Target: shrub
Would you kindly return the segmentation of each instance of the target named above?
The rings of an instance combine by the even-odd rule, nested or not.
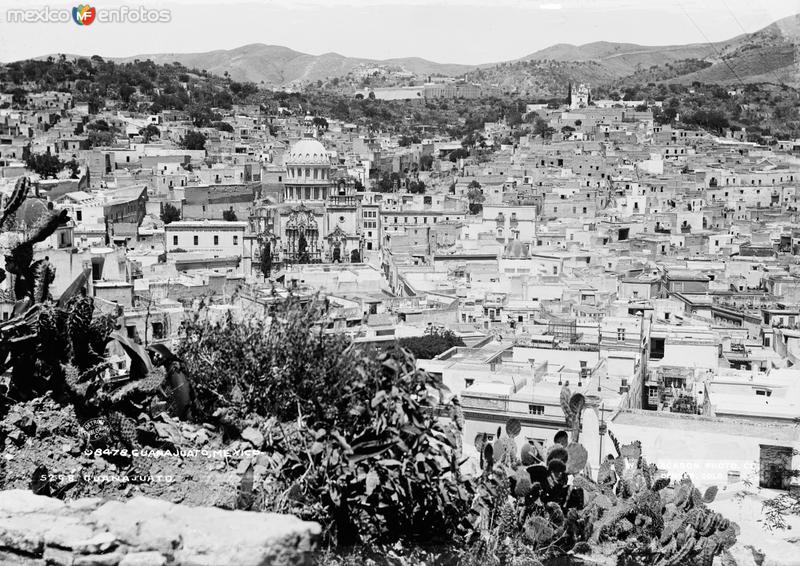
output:
[[[175,206],[168,202],[164,204],[161,213],[161,220],[166,224],[170,224],[171,222],[180,220],[181,216],[181,211]]]
[[[350,410],[353,417],[339,427],[315,429],[309,418],[291,432],[272,434],[267,449],[280,460],[276,491],[287,495],[272,499],[271,510],[291,513],[323,523],[328,542],[342,548],[358,544],[392,544],[401,540],[424,546],[450,546],[467,532],[472,488],[459,474],[458,430],[441,424],[433,412],[444,390],[440,378],[416,369],[413,357],[399,348],[379,355],[372,372],[354,374],[348,395],[352,400]]]
[[[188,150],[201,150],[205,149],[206,137],[202,132],[195,130],[190,130],[180,139],[179,146]]]
[[[274,311],[267,321],[254,316],[239,322],[230,317],[216,323],[198,317],[184,323],[179,350],[186,376],[194,383],[199,418],[217,417],[241,429],[244,423],[259,422],[271,463],[272,490],[263,497],[262,507],[318,521],[324,526],[326,539],[330,545],[387,544],[404,539],[419,544],[450,544],[467,531],[471,496],[470,484],[462,480],[458,469],[460,429],[440,422],[435,410],[440,407],[445,390],[440,377],[416,369],[413,355],[399,348],[379,354],[355,347],[345,335],[324,332],[324,305],[315,301],[305,305],[292,298]]]
[[[408,349],[417,359],[431,359],[455,346],[465,346],[464,341],[451,330],[431,327],[426,332],[424,336],[418,337],[403,338],[399,342],[402,347]]]

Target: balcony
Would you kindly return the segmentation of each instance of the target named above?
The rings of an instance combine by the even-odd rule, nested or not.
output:
[[[355,196],[349,196],[333,195],[328,198],[327,203],[329,207],[357,207],[358,198]]]

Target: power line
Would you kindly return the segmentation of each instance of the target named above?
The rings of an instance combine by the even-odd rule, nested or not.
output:
[[[723,4],[733,19],[739,27],[743,33],[749,35],[749,32],[746,31],[741,23],[729,6],[725,0],[721,0]],[[768,71],[768,74],[771,74],[776,81],[777,84],[783,84],[782,79],[778,76],[774,70],[772,71]],[[763,64],[765,59],[759,53],[758,58],[760,63]]]
[[[679,0],[678,4],[686,16],[712,49],[719,59],[721,59],[739,82],[739,84],[743,89],[744,83],[727,59],[724,59],[713,43],[708,38],[685,8],[683,4]]]

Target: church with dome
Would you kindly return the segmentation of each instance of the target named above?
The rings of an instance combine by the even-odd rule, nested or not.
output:
[[[250,218],[254,229],[262,242],[268,240],[274,264],[313,263],[345,263],[362,261],[364,241],[362,237],[359,222],[359,203],[353,187],[343,179],[336,179],[336,169],[326,148],[310,131],[305,136],[293,144],[285,154],[283,164],[285,168],[283,202],[271,208],[272,212],[272,222],[267,221],[264,216],[256,210],[257,218]]]

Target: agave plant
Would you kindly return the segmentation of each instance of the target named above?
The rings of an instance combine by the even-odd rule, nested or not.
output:
[[[106,346],[112,339],[124,349],[132,361],[131,376],[140,389],[147,390],[145,379],[159,374],[153,368],[149,353],[116,332],[118,327],[116,314],[96,316],[93,298],[85,295],[91,269],[84,270],[56,300],[52,296],[52,284],[55,278],[55,269],[47,258],[34,260],[34,246],[50,237],[57,229],[69,220],[66,210],[48,210],[32,229],[28,236],[11,249],[5,260],[5,270],[0,270],[0,282],[9,274],[14,277],[13,291],[17,300],[11,318],[0,325],[0,373],[11,368],[11,377],[5,401],[25,400],[50,392],[58,398],[71,401],[78,406],[91,405],[91,392],[101,390],[102,374],[97,368],[104,362]],[[191,401],[188,386],[175,359],[162,351],[161,358],[170,363],[169,386],[163,396],[170,400],[179,396],[177,413],[184,417]],[[18,180],[12,193],[0,210],[0,230],[4,230],[30,193],[31,182],[23,176]],[[164,379],[162,374],[158,387],[162,387]],[[95,382],[92,388],[86,384]]]

